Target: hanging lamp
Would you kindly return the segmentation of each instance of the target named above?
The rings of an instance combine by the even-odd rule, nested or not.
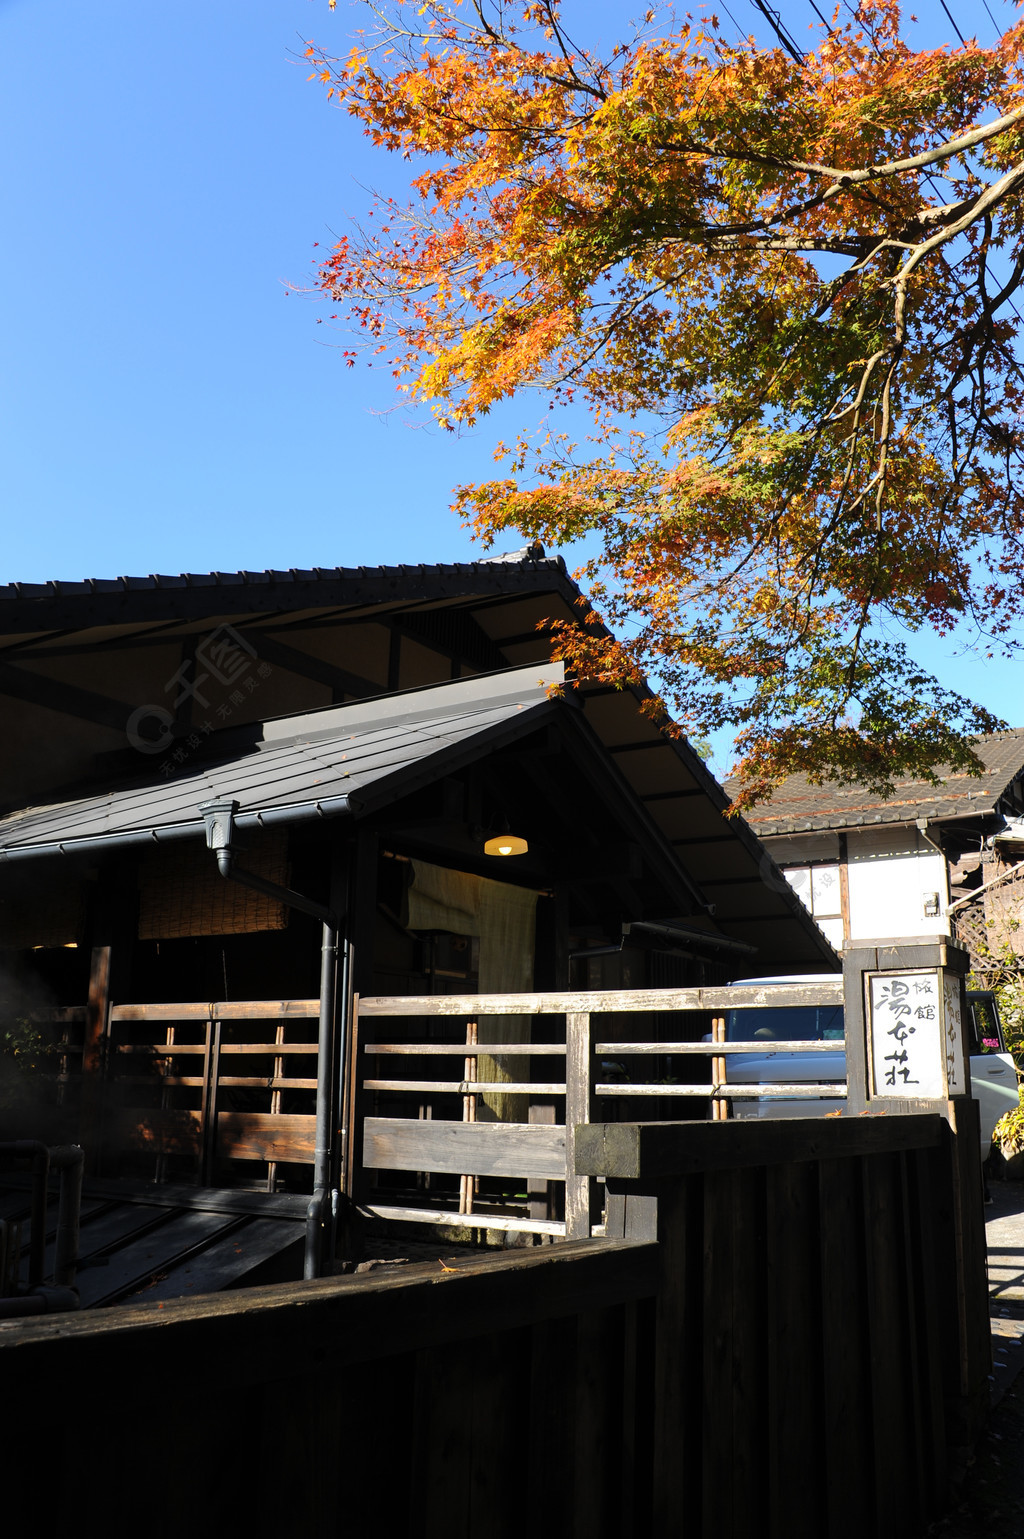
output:
[[[484,853],[489,856],[504,857],[526,854],[529,848],[527,840],[519,836],[509,833],[505,833],[487,839],[484,845]]]

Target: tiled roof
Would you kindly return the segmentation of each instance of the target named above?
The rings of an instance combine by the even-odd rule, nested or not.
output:
[[[898,781],[887,800],[861,785],[811,784],[805,775],[790,776],[776,791],[771,800],[746,813],[746,819],[759,836],[865,826],[875,824],[982,815],[993,811],[1004,792],[1024,767],[1024,729],[1013,729],[984,736],[975,744],[986,771],[978,778],[959,772],[939,772],[943,782],[935,786],[919,780]]]
[[[0,602],[20,598],[40,598],[220,587],[261,586],[293,583],[378,581],[389,576],[399,582],[421,574],[433,577],[462,576],[486,567],[490,572],[501,565],[516,566],[528,563],[538,568],[561,572],[565,569],[561,558],[546,558],[542,547],[535,545],[472,562],[323,568],[175,574],[124,575],[113,578],[87,578],[80,580],[50,580],[39,583],[15,582],[0,585]]]
[[[546,557],[541,546],[535,545],[506,554],[483,558],[476,562],[149,575],[0,585],[0,635],[49,630],[86,630],[99,626],[153,624],[170,620],[184,622],[219,616],[294,613],[309,609],[354,610],[379,606],[483,600],[536,592],[557,593],[568,604],[579,602],[580,594],[561,557]]]

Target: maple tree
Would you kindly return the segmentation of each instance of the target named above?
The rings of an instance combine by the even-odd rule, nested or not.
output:
[[[1024,448],[1014,297],[1024,278],[1024,22],[997,42],[914,51],[903,38],[897,0],[839,8],[807,51],[727,41],[714,18],[684,21],[665,37],[648,36],[653,15],[604,59],[572,42],[556,4],[387,0],[347,60],[310,45],[314,73],[382,149],[418,162],[407,206],[379,198],[375,223],[337,242],[318,278],[391,362],[399,387],[455,431],[525,387],[540,387],[553,407],[585,403],[591,425],[579,441],[554,427],[497,448],[501,474],[457,492],[456,505],[488,542],[509,529],[559,545],[589,539],[582,579],[619,640],[598,625],[560,627],[556,645],[579,675],[626,682],[650,671],[686,730],[700,734],[734,722],[749,796],[794,770],[888,789],[897,777],[976,765],[970,738],[1001,723],[915,665],[908,642],[918,630],[973,625],[985,648],[1012,647],[1024,596],[1024,497],[1014,484]]]

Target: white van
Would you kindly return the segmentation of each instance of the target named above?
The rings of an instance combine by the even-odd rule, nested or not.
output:
[[[983,1160],[988,1156],[996,1123],[1001,1116],[1018,1105],[1018,1080],[1014,1060],[1006,1048],[995,998],[990,992],[967,992],[972,1096],[979,1102]],[[787,1005],[783,1002],[766,1008],[732,1008],[725,1012],[725,1042],[844,1040],[844,1014],[842,1005]],[[727,1084],[772,1084],[819,1083],[823,1088],[846,1079],[846,1052],[820,1053],[739,1054],[725,1057]],[[825,1095],[812,1101],[780,1098],[733,1100],[730,1115],[738,1118],[816,1116],[844,1107],[845,1100]],[[800,985],[835,981],[834,973],[803,976],[744,979],[742,985]]]

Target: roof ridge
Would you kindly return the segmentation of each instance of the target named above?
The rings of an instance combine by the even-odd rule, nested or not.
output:
[[[23,597],[90,595],[100,592],[154,590],[182,587],[234,586],[275,582],[335,581],[341,578],[390,572],[431,571],[462,571],[505,563],[511,565],[542,565],[559,569],[565,567],[561,556],[548,556],[540,542],[528,546],[468,561],[411,563],[278,569],[199,572],[188,571],[177,574],[151,573],[145,576],[121,575],[113,578],[49,579],[39,582],[13,581],[0,585],[0,594]]]

